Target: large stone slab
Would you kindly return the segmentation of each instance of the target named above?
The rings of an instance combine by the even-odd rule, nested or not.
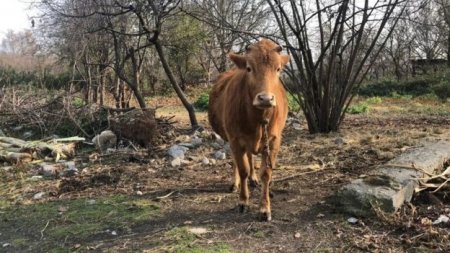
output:
[[[354,180],[350,184],[346,185],[339,190],[332,201],[336,206],[338,210],[358,216],[369,216],[374,214],[374,208],[379,208],[384,211],[389,212],[393,212],[402,206],[404,202],[409,202],[412,198],[415,189],[418,184],[417,178],[423,177],[429,174],[434,174],[442,169],[445,162],[450,160],[450,142],[446,141],[439,141],[435,142],[424,142],[422,146],[410,150],[384,165],[380,166],[371,172],[368,176]]]

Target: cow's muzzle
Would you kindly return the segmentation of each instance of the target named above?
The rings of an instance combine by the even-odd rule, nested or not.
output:
[[[274,93],[262,92],[256,95],[253,101],[253,105],[256,107],[264,109],[274,107],[276,106],[276,99]]]

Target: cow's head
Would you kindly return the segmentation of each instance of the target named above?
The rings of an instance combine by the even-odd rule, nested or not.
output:
[[[282,47],[271,40],[264,39],[247,47],[245,55],[240,55],[232,53],[229,56],[239,69],[246,71],[246,84],[249,85],[249,90],[254,106],[260,109],[265,109],[275,107],[277,103],[276,92],[277,86],[281,85],[279,81],[279,76],[283,68],[289,62],[289,56],[281,54]]]

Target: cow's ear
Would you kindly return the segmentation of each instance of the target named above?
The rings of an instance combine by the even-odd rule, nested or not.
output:
[[[229,56],[230,60],[233,61],[236,66],[241,69],[245,69],[247,64],[245,56],[236,54],[234,53],[230,53]]]
[[[281,62],[282,66],[286,66],[284,65],[288,64],[289,60],[290,60],[290,56],[288,55],[281,55]]]

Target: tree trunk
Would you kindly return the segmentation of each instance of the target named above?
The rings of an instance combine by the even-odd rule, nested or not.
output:
[[[172,86],[176,92],[182,103],[188,112],[190,120],[191,125],[193,129],[198,128],[198,124],[195,113],[194,107],[190,104],[185,95],[176,81],[170,68],[165,57],[165,55],[162,47],[159,40],[157,38],[154,42],[155,47],[159,57],[164,70]]]

